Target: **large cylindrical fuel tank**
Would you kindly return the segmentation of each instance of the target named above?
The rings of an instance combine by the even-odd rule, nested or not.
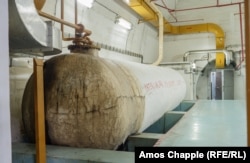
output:
[[[166,111],[174,109],[184,99],[186,92],[186,84],[182,76],[175,70],[168,68],[123,61],[106,59],[86,54],[67,54],[54,57],[46,61],[44,65],[45,108],[47,140],[52,144],[79,147],[107,149],[115,149],[124,142],[129,135],[141,132],[161,117]],[[26,86],[23,97],[22,106],[23,121],[25,129],[30,138],[34,141],[34,112],[33,89],[33,77],[31,76]]]

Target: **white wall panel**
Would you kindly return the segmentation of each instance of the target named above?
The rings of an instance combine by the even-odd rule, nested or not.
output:
[[[146,23],[139,23],[138,15],[136,17],[134,12],[128,11],[128,8],[125,3],[119,2],[115,0],[109,0],[105,1],[99,0],[93,3],[93,7],[90,9],[80,4],[78,6],[78,21],[84,25],[86,29],[88,29],[92,31],[90,38],[92,41],[101,43],[137,53],[144,55],[145,61],[150,63],[154,61],[158,54],[158,41],[157,30],[154,29]],[[51,0],[46,2],[43,10],[60,18],[60,1]],[[70,0],[65,0],[65,12],[64,16],[67,21],[74,23],[74,2]],[[115,19],[118,15],[126,19],[131,22],[133,26],[131,30],[127,30],[120,26],[115,23]],[[68,52],[67,47],[71,42],[63,42],[63,53]],[[65,32],[69,33],[74,34],[74,29],[65,26]],[[137,62],[138,58],[133,57],[129,59]],[[128,58],[128,56],[120,55],[121,58],[126,59]],[[54,24],[60,28],[60,25],[57,23]],[[102,56],[106,55],[100,51]]]
[[[164,61],[167,62],[167,61],[170,62],[183,61],[183,57],[184,53],[190,51],[194,50],[198,50],[215,49],[215,40],[213,35],[211,34],[206,33],[202,34],[191,34],[187,35],[171,36],[166,36],[165,39],[166,40],[164,43]]]
[[[244,36],[244,4],[239,2],[244,2],[241,0],[204,0],[200,1],[194,0],[178,0],[176,6],[176,12],[171,12],[177,17],[177,22],[171,24],[174,25],[189,25],[193,24],[214,23],[221,27],[225,34],[225,48],[234,46],[229,50],[244,50]],[[182,56],[186,51],[193,50],[213,49],[216,47],[215,42],[215,38],[214,34],[210,33],[206,33],[202,34],[178,35],[177,36],[169,35],[165,36],[164,43],[164,61],[172,62],[175,61],[182,61]],[[241,72],[236,72],[235,79],[235,99],[245,99],[245,84],[244,69],[242,69]],[[170,16],[168,20],[173,20]],[[217,4],[221,7],[216,7]],[[242,13],[240,15],[240,8]],[[157,1],[158,4],[161,1]],[[177,11],[182,10],[184,11]],[[242,20],[239,19],[242,18]],[[205,64],[202,65],[205,66]]]

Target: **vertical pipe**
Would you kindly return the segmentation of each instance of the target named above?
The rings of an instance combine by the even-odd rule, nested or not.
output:
[[[163,58],[163,43],[164,27],[164,19],[162,14],[155,5],[153,1],[149,0],[145,0],[146,3],[157,13],[159,24],[159,54],[157,60],[153,63],[151,64],[154,65],[159,65]]]
[[[246,60],[245,59],[246,63],[246,100],[247,122],[247,146],[250,146],[250,73],[250,55],[249,57],[250,51],[250,29],[249,31],[250,25],[250,14],[249,7],[250,9],[250,4],[248,0],[245,0],[245,34],[245,44],[246,56],[245,54]]]
[[[241,41],[241,62],[240,60],[241,64],[244,60],[244,45],[243,41],[244,43],[243,39],[243,35],[242,20],[242,15],[241,2],[239,5],[240,22],[240,27]]]
[[[43,60],[39,59],[33,59],[34,69],[34,100],[35,108],[35,122],[36,142],[36,162],[39,163],[46,163],[46,153],[45,134],[45,124],[44,105],[44,88],[43,83],[44,85],[43,74]]]
[[[61,0],[61,19],[64,20],[64,0]],[[62,36],[62,40],[65,40],[64,33],[64,26],[61,22],[61,28]]]
[[[194,72],[190,73],[192,74],[193,86],[193,100],[196,100],[196,90],[195,83],[196,85],[195,80],[195,73]],[[192,69],[192,71],[193,71],[193,70]]]
[[[78,10],[77,5],[77,0],[75,0],[75,7],[74,5],[75,9],[75,24],[78,24],[78,18],[77,14]],[[77,32],[76,31],[75,29],[75,36]]]
[[[75,0],[75,24],[78,24],[78,20],[77,13],[78,13],[77,0]]]
[[[64,35],[64,24],[69,26],[73,28],[75,28],[75,34],[76,32],[80,33],[84,33],[82,32],[86,33],[84,34],[83,38],[87,36],[91,35],[92,32],[89,30],[85,29],[83,25],[82,24],[78,24],[77,26],[78,17],[77,19],[77,11],[78,13],[77,4],[77,0],[75,0],[75,24],[74,24],[64,21],[64,0],[61,0],[61,19],[57,19],[58,20],[56,21],[61,23],[62,39],[65,41],[73,40],[76,38],[65,38]],[[53,17],[52,19],[51,15],[49,18],[53,20],[54,20],[57,18]]]
[[[241,65],[244,61],[245,60],[244,57],[244,43],[243,39],[244,41],[243,37],[243,33],[242,20],[242,13],[243,15],[241,7],[241,3],[239,3],[239,8],[240,22],[240,27],[241,41],[241,51],[240,62],[237,66],[236,64],[236,69],[240,69]]]

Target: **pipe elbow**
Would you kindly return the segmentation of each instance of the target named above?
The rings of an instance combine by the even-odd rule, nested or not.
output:
[[[217,37],[224,37],[224,33],[222,29],[219,25],[212,23],[207,23],[208,32],[214,33],[216,36]]]
[[[46,1],[47,0],[34,0],[34,2],[36,9],[40,11],[43,7]]]
[[[214,34],[216,38],[216,49],[222,49],[224,48],[225,36],[224,32],[220,26],[216,24],[212,23],[208,23],[207,26],[208,33],[209,32],[214,33]]]
[[[230,56],[229,51],[225,50],[223,50],[223,52],[225,55],[226,65],[228,66],[230,63]]]
[[[185,53],[184,53],[183,57],[183,61],[187,61],[187,56],[191,53],[189,51]]]

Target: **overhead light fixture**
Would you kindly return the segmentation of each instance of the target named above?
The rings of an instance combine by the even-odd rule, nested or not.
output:
[[[118,16],[119,17],[116,17],[115,23],[120,25],[125,28],[129,30],[132,28],[132,24],[128,21],[123,18]]]
[[[87,7],[90,8],[92,7],[94,0],[78,0],[78,2]]]
[[[124,0],[122,1],[128,4],[130,3],[130,0]]]

